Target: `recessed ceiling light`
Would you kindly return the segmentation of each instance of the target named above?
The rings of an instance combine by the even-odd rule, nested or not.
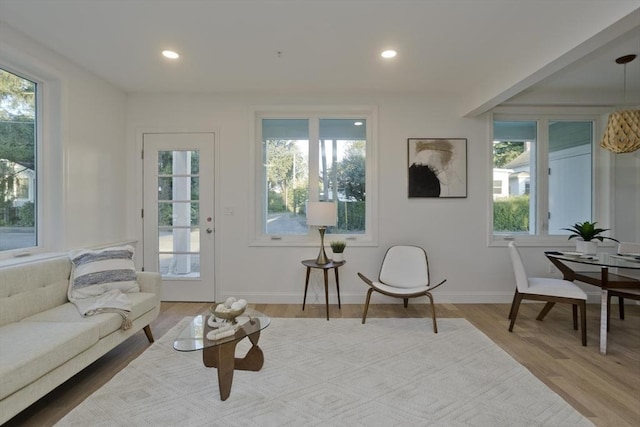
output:
[[[382,57],[387,59],[394,58],[397,54],[398,53],[394,50],[386,50],[381,53],[381,55]]]
[[[179,58],[180,55],[177,52],[169,50],[164,50],[163,52],[162,50],[162,55],[167,58],[171,59],[175,59]]]
[[[357,126],[362,126],[363,124],[363,122],[359,121],[354,122],[354,125]]]

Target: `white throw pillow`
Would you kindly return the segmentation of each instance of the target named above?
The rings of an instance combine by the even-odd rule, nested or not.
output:
[[[128,246],[106,248],[99,250],[81,250],[69,255],[72,263],[72,270],[70,280],[70,291],[80,293],[85,297],[99,295],[108,290],[117,289],[124,293],[141,291],[136,280],[135,266],[133,261],[134,251],[133,246]]]

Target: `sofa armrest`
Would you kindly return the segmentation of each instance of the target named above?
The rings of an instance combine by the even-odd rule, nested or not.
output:
[[[138,283],[140,287],[141,292],[153,293],[159,296],[160,294],[160,289],[161,277],[160,273],[154,272],[145,272],[137,271],[136,274]]]

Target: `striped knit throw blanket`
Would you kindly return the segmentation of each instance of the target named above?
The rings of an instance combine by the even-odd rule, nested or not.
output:
[[[131,310],[132,305],[127,293],[140,291],[136,278],[135,267],[133,261],[134,250],[132,246],[124,246],[95,250],[83,250],[75,252],[69,255],[72,265],[68,294],[69,301],[75,304],[82,315],[87,316],[108,312],[118,313],[123,319],[121,329],[126,330],[132,327],[132,323],[128,316]]]

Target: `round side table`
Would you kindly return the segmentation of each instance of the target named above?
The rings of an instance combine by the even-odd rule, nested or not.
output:
[[[326,317],[329,321],[329,308],[328,285],[328,272],[330,269],[334,269],[338,302],[338,307],[341,309],[339,285],[339,276],[338,269],[347,262],[343,260],[338,262],[331,261],[326,264],[318,264],[315,259],[301,261],[306,268],[306,275],[304,295],[302,310],[304,311],[306,302],[306,299],[311,269],[323,269],[325,294],[326,312]]]

